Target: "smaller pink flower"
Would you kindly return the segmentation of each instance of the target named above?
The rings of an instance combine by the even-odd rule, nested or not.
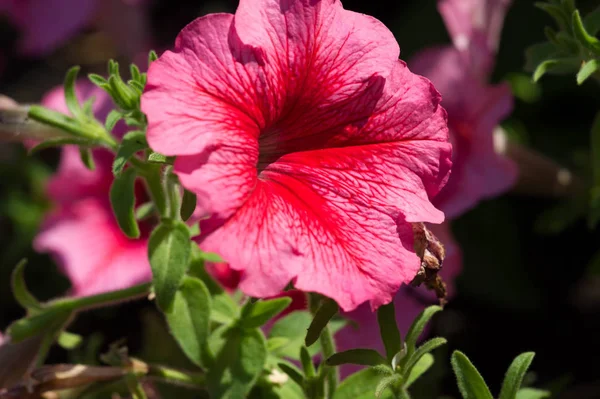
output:
[[[49,181],[47,187],[48,196],[55,202],[56,208],[47,218],[33,244],[37,251],[52,253],[63,271],[72,282],[72,295],[88,295],[127,287],[152,278],[147,258],[147,239],[132,240],[126,237],[120,230],[113,215],[108,198],[110,186],[113,180],[111,169],[113,155],[105,150],[94,150],[93,155],[96,165],[96,170],[90,172],[83,164],[79,156],[79,150],[73,146],[68,146],[62,149],[62,156],[57,172]],[[112,107],[111,100],[105,92],[86,81],[80,81],[76,87],[80,100],[85,100],[93,95],[96,99],[94,110],[98,118],[103,119]],[[58,111],[67,112],[62,87],[49,92],[43,100],[43,104]]]
[[[440,0],[438,4],[439,11],[442,15],[453,42],[455,48],[465,55],[473,70],[479,72],[486,79],[494,65],[494,59],[498,49],[502,27],[507,10],[512,0]]]
[[[342,314],[351,320],[350,324],[335,334],[335,339],[338,352],[356,348],[366,348],[373,349],[385,354],[385,349],[381,340],[376,313],[365,304],[360,306],[354,311]],[[393,299],[395,307],[397,324],[404,337],[415,318],[426,306],[436,304],[438,301],[434,293],[421,287],[417,288],[408,286],[402,286]],[[454,280],[461,270],[462,257],[460,249],[450,233],[448,223],[438,225],[428,225],[428,227],[444,245],[446,253],[441,274],[447,285],[449,299],[455,294]],[[347,376],[363,367],[351,365],[346,365],[341,368],[342,376]],[[423,335],[427,334],[426,330]]]
[[[453,169],[448,183],[434,199],[434,204],[442,209],[448,218],[454,218],[475,206],[479,201],[496,196],[506,191],[515,183],[518,171],[514,163],[497,152],[494,141],[494,129],[512,111],[512,96],[508,84],[491,85],[487,83],[494,59],[501,24],[508,2],[499,0],[443,0],[438,4],[453,39],[454,46],[432,48],[422,51],[411,60],[410,65],[414,71],[428,77],[442,94],[442,104],[448,113],[448,123],[453,150]]]

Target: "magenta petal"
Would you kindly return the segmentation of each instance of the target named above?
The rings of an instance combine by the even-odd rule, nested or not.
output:
[[[166,155],[188,155],[200,153],[209,145],[226,142],[237,135],[247,135],[258,138],[258,124],[263,124],[260,107],[255,103],[255,82],[262,79],[254,53],[245,50],[239,45],[229,43],[228,38],[233,18],[231,14],[212,14],[198,19],[186,26],[177,39],[174,52],[168,51],[150,66],[146,90],[142,98],[142,111],[148,115],[148,141],[151,147]]]
[[[49,252],[56,256],[62,269],[71,282],[74,295],[88,295],[123,288],[150,279],[151,274],[147,258],[147,243],[143,240],[128,240],[119,229],[107,204],[94,199],[80,201],[56,213],[47,220],[34,242],[34,248],[41,252]]]
[[[219,253],[242,277],[240,286],[246,294],[263,297],[277,295],[291,280],[299,290],[319,292],[335,299],[343,309],[350,310],[368,300],[373,308],[390,301],[401,284],[412,280],[420,264],[413,247],[411,222],[442,222],[444,215],[429,202],[446,182],[451,164],[445,111],[439,105],[440,95],[427,80],[411,73],[403,62],[398,61],[398,47],[388,29],[372,18],[343,10],[339,1],[324,0],[279,2],[268,0],[243,0],[235,15],[215,14],[192,21],[179,35],[174,52],[168,52],[150,66],[148,90],[143,94],[142,107],[149,117],[148,140],[154,151],[176,156],[175,169],[185,187],[198,194],[197,216],[202,219],[199,243],[202,249]]]

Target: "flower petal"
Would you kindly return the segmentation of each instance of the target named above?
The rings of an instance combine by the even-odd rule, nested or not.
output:
[[[99,200],[87,199],[60,210],[48,219],[33,243],[38,252],[50,252],[58,258],[61,267],[71,282],[74,295],[88,295],[127,287],[139,282],[149,280],[151,275],[147,257],[147,244],[145,240],[128,240],[119,229],[109,208]]]
[[[517,169],[513,162],[496,152],[494,145],[493,130],[512,111],[512,97],[510,89],[507,84],[489,85],[470,73],[458,51],[451,47],[429,49],[417,54],[411,64],[413,70],[430,78],[444,96],[442,104],[448,112],[448,124],[450,128],[450,135],[454,150],[452,174],[447,184],[433,202],[442,209],[448,218],[454,218],[475,206],[481,200],[495,196],[507,190],[515,183],[517,176]]]
[[[152,148],[166,155],[188,155],[200,153],[209,145],[227,142],[232,137],[243,135],[258,138],[258,124],[264,124],[261,108],[257,106],[257,91],[262,89],[260,81],[264,81],[256,56],[252,50],[242,47],[230,33],[233,16],[229,14],[211,14],[194,21],[184,28],[177,38],[174,51],[167,51],[149,67],[147,87],[142,97],[142,111],[148,115],[148,142]],[[261,93],[265,104],[270,103],[269,93]]]
[[[465,51],[472,68],[483,76],[487,76],[491,71],[497,51],[504,19],[511,0],[442,0],[437,4],[455,46],[459,51]]]

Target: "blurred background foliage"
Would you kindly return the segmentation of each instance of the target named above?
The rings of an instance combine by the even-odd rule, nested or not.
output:
[[[498,389],[506,367],[515,356],[524,351],[537,352],[529,380],[537,386],[554,389],[561,397],[600,398],[600,339],[600,258],[595,254],[600,248],[600,229],[590,230],[584,218],[576,217],[583,209],[565,207],[565,199],[532,197],[509,193],[499,198],[485,202],[454,222],[452,227],[463,252],[463,271],[458,280],[457,295],[436,319],[431,333],[448,337],[449,347],[437,352],[436,368],[418,382],[415,397],[428,398],[443,394],[458,397],[448,361],[451,350],[458,349],[468,354],[494,391]],[[548,156],[577,173],[585,174],[589,167],[589,132],[595,112],[600,109],[600,93],[597,82],[591,80],[578,87],[573,76],[545,76],[538,85],[531,84],[530,73],[524,71],[526,47],[545,40],[543,27],[552,24],[551,19],[527,0],[515,0],[507,15],[493,81],[510,81],[516,98],[514,112],[503,124],[511,138]],[[24,256],[30,260],[26,278],[32,291],[42,299],[64,294],[70,286],[50,258],[32,251],[31,243],[44,213],[51,206],[44,197],[44,181],[57,165],[58,152],[50,149],[29,158],[21,145],[1,144],[0,152],[0,331],[23,313],[12,298],[9,285],[11,269]],[[0,92],[23,102],[38,102],[46,91],[61,83],[67,67],[79,63],[88,72],[102,73],[110,56],[128,62],[102,32],[86,29],[45,58],[27,58],[17,55],[15,43],[19,33],[4,19],[0,24],[0,51],[4,56],[4,71],[0,76]],[[170,338],[153,307],[134,304],[82,314],[70,330],[91,337],[83,347],[70,354],[59,348],[52,349],[50,361],[97,362],[97,353],[106,350],[111,342],[124,338],[132,353],[147,360],[184,366],[186,361]],[[417,51],[433,45],[449,44],[449,38],[433,0],[377,1],[344,0],[345,8],[372,15],[385,23],[395,34],[401,47],[401,57],[408,62]],[[146,7],[153,47],[159,51],[170,47],[178,31],[195,17],[211,12],[235,10],[235,1],[169,0],[151,0]],[[597,0],[579,0],[578,5],[583,14],[599,5]],[[185,397],[183,392],[171,397]]]

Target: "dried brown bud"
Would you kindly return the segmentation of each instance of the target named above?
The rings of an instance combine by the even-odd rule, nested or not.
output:
[[[439,274],[442,268],[445,255],[445,251],[443,245],[423,223],[413,223],[414,245],[415,252],[421,260],[421,265],[419,270],[410,284],[416,287],[424,283],[427,288],[434,291],[439,299],[442,306],[446,303],[446,293],[447,295],[446,285]]]

